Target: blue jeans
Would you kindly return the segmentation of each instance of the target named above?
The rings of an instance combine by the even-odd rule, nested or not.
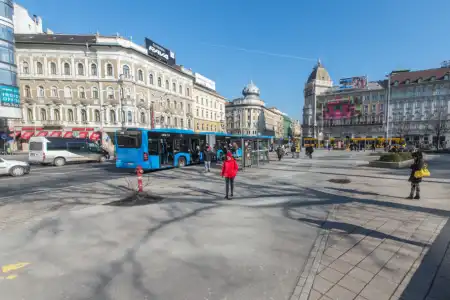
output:
[[[205,171],[209,171],[211,166],[211,161],[206,161],[204,162],[205,166]]]

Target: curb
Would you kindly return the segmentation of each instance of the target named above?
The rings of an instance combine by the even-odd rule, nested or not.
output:
[[[327,243],[329,234],[329,230],[323,229],[321,228],[308,257],[307,261],[300,276],[297,284],[292,295],[288,300],[308,300],[321,260],[323,254]],[[336,209],[338,205],[334,204],[332,208],[327,217],[322,224],[326,223],[330,217],[334,217]]]

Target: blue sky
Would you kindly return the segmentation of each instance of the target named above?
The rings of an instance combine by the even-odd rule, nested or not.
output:
[[[385,0],[367,1],[355,0],[337,1],[333,0],[323,1],[285,0],[274,1],[254,0],[176,0],[169,1],[153,0],[63,0],[21,0],[17,2],[26,7],[30,13],[43,16],[45,26],[57,33],[94,33],[98,30],[103,36],[118,33],[126,38],[131,36],[136,43],[143,44],[144,38],[148,37],[177,53],[177,62],[216,81],[217,90],[229,99],[239,96],[244,85],[252,80],[260,87],[262,99],[270,106],[275,106],[295,118],[301,119],[304,83],[319,57],[335,82],[344,77],[367,75],[370,80],[382,79],[392,69],[421,69],[438,67],[441,61],[450,59],[450,41],[448,37],[450,0],[435,0],[431,2],[420,0]],[[234,50],[234,47],[306,58],[302,59],[279,57]],[[213,45],[223,45],[228,47],[218,47]]]

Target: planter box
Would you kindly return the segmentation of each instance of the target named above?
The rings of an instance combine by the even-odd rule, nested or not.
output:
[[[370,161],[369,164],[370,167],[383,168],[395,169],[408,168],[413,164],[414,160],[412,158],[411,160],[407,160],[399,162],[386,162],[377,160],[375,161]]]

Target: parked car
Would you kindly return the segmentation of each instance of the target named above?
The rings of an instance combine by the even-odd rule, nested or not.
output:
[[[26,162],[1,158],[0,159],[0,175],[10,175],[15,177],[22,176],[29,173],[30,171],[30,165]]]
[[[45,137],[33,137],[30,139],[29,154],[29,160],[31,163],[52,164],[56,166],[62,166],[69,162],[84,162],[95,161],[102,162],[106,161],[109,155],[107,151],[101,148],[98,144],[87,139],[77,138]]]

